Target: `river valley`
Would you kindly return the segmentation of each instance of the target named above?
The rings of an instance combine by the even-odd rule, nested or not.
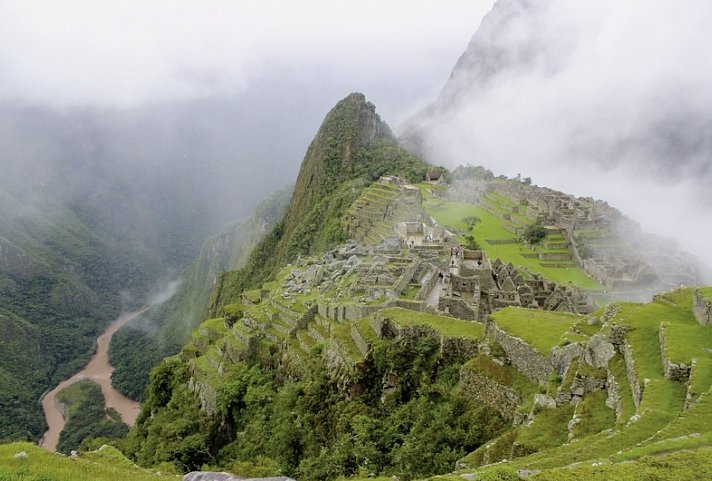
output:
[[[112,336],[123,326],[143,313],[147,308],[143,308],[123,315],[110,324],[104,332],[96,340],[96,351],[85,367],[70,378],[61,382],[44,396],[41,401],[46,420],[49,427],[47,431],[40,442],[41,447],[55,452],[60,433],[65,425],[65,420],[56,399],[57,394],[64,388],[84,379],[90,379],[99,385],[105,400],[105,406],[116,410],[128,426],[133,426],[140,411],[140,404],[125,397],[111,386],[111,376],[113,369],[108,360],[108,351]]]

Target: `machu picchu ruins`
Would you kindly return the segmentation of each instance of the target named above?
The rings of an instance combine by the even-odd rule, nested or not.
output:
[[[625,292],[628,298],[635,297],[634,293],[639,290],[644,297],[652,292],[697,284],[699,279],[695,260],[683,252],[674,240],[643,233],[639,226],[603,201],[577,197],[550,189],[515,180],[489,180],[458,179],[447,193],[452,199],[464,202],[478,203],[489,212],[503,220],[505,229],[519,236],[528,225],[538,220],[543,222],[549,234],[557,235],[557,239],[549,239],[547,247],[561,251],[557,253],[541,253],[540,258],[552,263],[572,261],[589,275],[599,281],[608,292]]]
[[[0,161],[0,481],[712,481],[712,253],[707,246],[712,221],[712,51],[707,42],[712,2],[493,0],[450,2],[172,2],[170,9],[152,2],[10,2],[2,10]]]

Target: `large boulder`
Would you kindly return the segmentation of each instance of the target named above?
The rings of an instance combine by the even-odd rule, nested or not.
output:
[[[587,346],[584,354],[584,358],[587,364],[599,369],[603,369],[607,368],[609,360],[615,355],[615,348],[613,344],[607,340],[605,336],[596,333],[590,340]]]

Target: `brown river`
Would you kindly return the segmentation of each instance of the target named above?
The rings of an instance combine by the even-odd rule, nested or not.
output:
[[[114,333],[123,326],[143,313],[148,308],[143,308],[136,311],[123,315],[110,324],[106,330],[96,340],[96,352],[85,367],[70,378],[61,382],[53,389],[44,395],[41,401],[47,423],[49,427],[39,444],[44,448],[55,452],[60,433],[64,426],[65,421],[55,399],[57,394],[64,388],[84,379],[89,379],[97,383],[101,388],[105,401],[106,407],[114,408],[121,416],[122,420],[129,426],[133,426],[139,413],[140,404],[127,398],[113,388],[110,379],[113,369],[108,360],[108,350],[111,339]]]

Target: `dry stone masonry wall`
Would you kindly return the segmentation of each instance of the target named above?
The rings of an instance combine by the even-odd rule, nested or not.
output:
[[[696,290],[695,292],[693,304],[693,312],[698,322],[702,325],[712,325],[712,300],[704,296],[700,290]]]

